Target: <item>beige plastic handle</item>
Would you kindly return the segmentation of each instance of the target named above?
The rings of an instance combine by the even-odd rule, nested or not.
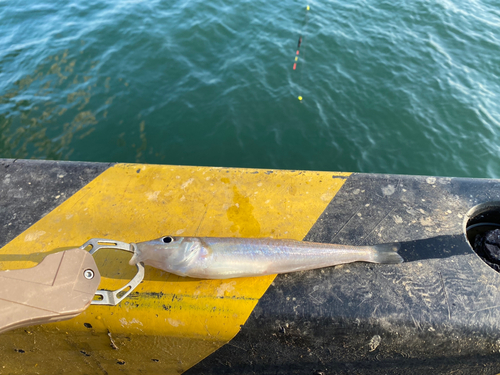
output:
[[[73,249],[49,255],[39,264],[33,268],[25,269],[4,271],[0,272],[0,333],[19,327],[52,322],[69,319],[83,312],[90,304],[98,287],[100,280],[100,275],[92,255],[81,249]]]

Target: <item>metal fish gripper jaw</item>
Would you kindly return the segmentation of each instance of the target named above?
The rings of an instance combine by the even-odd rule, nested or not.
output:
[[[101,297],[101,299],[96,299],[92,300],[91,304],[98,305],[107,305],[114,306],[121,302],[125,298],[143,281],[145,272],[143,263],[136,264],[137,270],[136,274],[126,285],[119,289],[114,291],[102,290],[97,290],[95,295]],[[92,255],[101,249],[110,249],[121,250],[133,253],[135,252],[136,245],[133,243],[129,243],[107,239],[93,238],[84,243],[80,248],[87,251]],[[84,276],[92,279],[93,275],[89,274]]]

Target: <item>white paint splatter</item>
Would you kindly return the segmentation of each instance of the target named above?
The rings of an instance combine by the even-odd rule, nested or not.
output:
[[[223,283],[216,289],[217,295],[217,297],[222,297],[227,293],[231,292],[235,289],[236,281],[234,281],[227,283]]]
[[[142,322],[141,322],[134,318],[130,321],[127,321],[126,318],[121,318],[119,320],[122,326],[127,326],[133,324],[138,324],[142,326],[143,326]]]
[[[157,201],[160,193],[160,191],[156,191],[152,192],[148,192],[147,191],[146,196],[149,201]]]
[[[170,323],[169,324],[175,327],[181,326],[185,326],[185,323],[183,321],[170,318],[169,318],[166,320]]]
[[[185,182],[181,185],[181,189],[184,190],[191,184],[193,183],[194,179],[195,178],[191,178]]]
[[[45,234],[47,232],[43,231],[35,231],[37,232],[32,232],[25,235],[24,241],[27,242],[35,241]]]
[[[427,183],[433,185],[436,183],[436,178],[434,177],[428,177],[426,180]]]
[[[382,193],[387,196],[393,195],[395,191],[395,187],[393,185],[389,185],[385,187],[382,187]]]
[[[395,215],[393,218],[396,224],[401,224],[403,223],[403,219],[398,215]]]
[[[332,200],[334,195],[330,192],[327,192],[323,194],[320,198],[323,202],[328,202]]]
[[[380,344],[382,340],[380,336],[378,335],[374,335],[371,339],[369,343],[370,352],[373,352]]]
[[[433,222],[431,218],[429,217],[427,218],[421,218],[420,220],[420,224],[423,226],[429,226],[433,225]]]

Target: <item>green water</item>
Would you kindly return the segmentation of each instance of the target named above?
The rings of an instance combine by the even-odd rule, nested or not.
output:
[[[220,0],[208,1],[43,1],[0,2],[0,157],[273,168],[500,178],[500,100],[500,7],[491,0],[463,1],[390,1],[372,0],[299,2],[288,0],[277,2]],[[297,68],[292,70],[299,36],[303,36]]]

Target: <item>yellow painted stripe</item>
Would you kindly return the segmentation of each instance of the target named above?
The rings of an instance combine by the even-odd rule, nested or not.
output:
[[[276,171],[169,166],[117,164],[106,171],[0,250],[0,269],[26,268],[35,265],[49,253],[77,246],[94,237],[114,239],[129,242],[145,241],[165,235],[263,237],[302,239],[343,184],[345,173]],[[50,355],[69,356],[81,367],[83,373],[101,369],[110,372],[126,369],[171,373],[182,373],[234,337],[274,278],[270,276],[224,280],[199,280],[179,277],[148,267],[144,282],[136,289],[138,293],[114,307],[92,306],[75,319],[30,329],[30,336],[21,329],[10,334],[15,345],[33,346],[33,334],[42,342],[52,342],[53,351],[47,352],[42,348],[24,357],[24,366],[11,356],[7,358],[6,369],[34,365],[40,372],[68,368],[64,360],[56,369]],[[102,250],[95,256],[103,277],[100,287],[117,289],[133,276],[135,268],[127,265],[130,255],[126,252]],[[0,357],[8,348],[3,341],[0,345]],[[113,344],[120,348],[113,351]]]

